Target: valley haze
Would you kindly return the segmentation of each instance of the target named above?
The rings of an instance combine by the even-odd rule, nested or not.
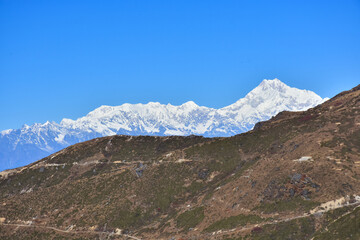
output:
[[[37,123],[30,126],[25,124],[21,129],[13,129],[5,130],[0,133],[0,171],[25,165],[40,159],[71,145],[99,137],[115,135],[140,135],[163,136],[177,135],[181,136],[194,135],[201,135],[207,137],[227,137],[251,130],[257,122],[267,120],[282,111],[303,111],[316,106],[329,98],[322,98],[312,91],[289,87],[278,79],[272,80],[263,80],[260,85],[233,104],[219,109],[210,108],[198,105],[192,101],[187,102],[179,106],[174,106],[170,104],[165,105],[157,102],[150,102],[146,104],[125,104],[118,106],[102,106],[82,117],[75,120],[65,118],[59,123],[49,121],[43,124]]]

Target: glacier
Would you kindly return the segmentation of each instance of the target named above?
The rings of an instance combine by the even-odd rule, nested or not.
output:
[[[0,132],[0,171],[25,165],[45,157],[70,145],[103,136],[118,135],[151,135],[156,136],[179,135],[201,135],[207,137],[227,137],[251,130],[257,122],[267,120],[281,111],[303,111],[322,103],[329,98],[322,98],[314,92],[290,87],[277,79],[269,80],[265,79],[254,89],[243,98],[228,106],[218,109],[200,106],[192,101],[187,102],[179,106],[161,104],[157,102],[150,102],[146,104],[125,104],[118,106],[102,106],[92,111],[85,116],[75,120],[65,118],[59,123],[49,121],[43,124],[37,123],[30,126],[25,124],[21,129],[11,129]]]

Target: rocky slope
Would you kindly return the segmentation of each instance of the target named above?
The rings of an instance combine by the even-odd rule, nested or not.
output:
[[[0,170],[22,166],[40,159],[73,144],[92,139],[97,137],[123,134],[130,135],[155,135],[159,136],[174,135],[200,135],[209,137],[222,136],[230,136],[250,130],[256,122],[267,120],[283,110],[294,111],[302,111],[326,101],[311,91],[292,88],[276,79],[274,80],[264,80],[260,85],[234,104],[220,109],[216,109],[200,106],[191,101],[179,106],[167,105],[151,102],[147,104],[124,104],[120,106],[102,106],[83,117],[76,120],[63,119],[60,124],[53,122],[47,122],[43,124],[25,125],[20,129],[1,131],[0,136]]]
[[[345,92],[316,107],[303,112],[282,112],[268,121],[257,123],[253,131],[225,138],[206,138],[198,136],[179,137],[129,136],[112,136],[95,139],[72,146],[25,167],[1,172],[0,191],[0,237],[7,239],[97,239],[301,239],[359,239],[360,183],[360,86]]]

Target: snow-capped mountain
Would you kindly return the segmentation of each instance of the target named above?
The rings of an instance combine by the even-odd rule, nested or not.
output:
[[[210,108],[198,105],[191,101],[185,103],[179,106],[166,105],[155,102],[151,102],[147,104],[125,104],[118,106],[102,106],[76,120],[64,119],[59,123],[53,122],[47,122],[43,124],[25,125],[20,129],[14,130],[5,130],[0,133],[0,170],[21,166],[39,159],[73,144],[98,137],[117,134],[136,135],[201,135],[209,137],[220,136],[230,136],[250,130],[257,122],[266,120],[284,110],[293,111],[302,111],[320,104],[326,100],[311,91],[292,88],[277,79],[273,80],[265,80],[243,98],[233,104],[220,109]]]

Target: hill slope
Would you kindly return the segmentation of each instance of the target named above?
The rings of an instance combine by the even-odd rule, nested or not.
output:
[[[244,97],[231,105],[220,109],[216,109],[199,106],[190,101],[179,106],[167,105],[151,102],[147,104],[124,104],[120,106],[101,106],[78,120],[63,119],[60,124],[53,122],[47,122],[43,124],[26,125],[22,128],[17,130],[7,130],[0,133],[0,170],[22,166],[40,159],[73,144],[99,137],[114,135],[154,135],[158,136],[177,135],[201,135],[209,137],[230,136],[250,130],[258,121],[267,120],[278,113],[285,110],[292,111],[306,110],[319,104],[326,100],[310,91],[291,88],[275,78],[275,80],[265,80],[257,87]]]
[[[76,239],[111,238],[170,239],[312,239],[359,239],[360,166],[360,86],[345,92],[316,107],[303,112],[282,112],[268,121],[258,123],[252,131],[231,137],[223,138],[186,137],[116,136],[105,137],[74,145],[25,167],[1,172],[0,191],[0,234],[1,238]]]

